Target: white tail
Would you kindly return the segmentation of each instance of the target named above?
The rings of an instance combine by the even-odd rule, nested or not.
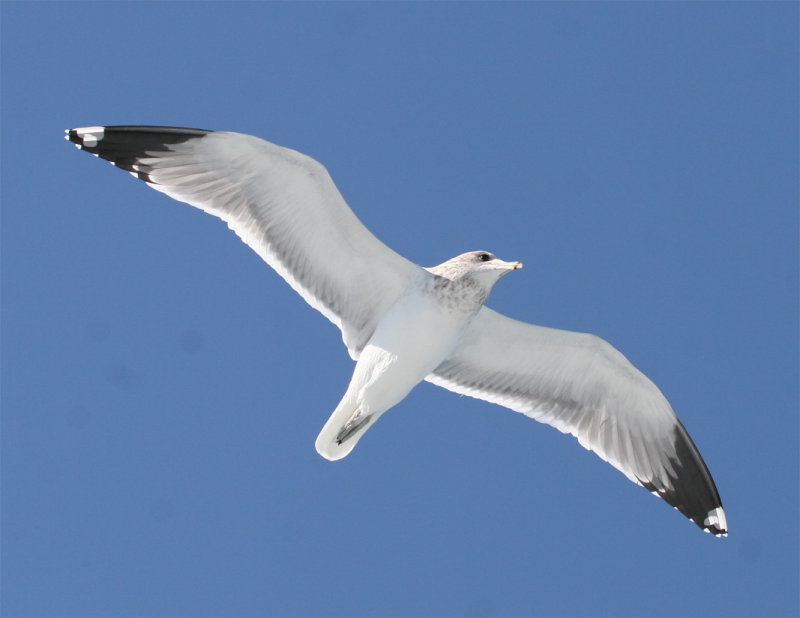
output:
[[[317,452],[323,457],[332,461],[342,459],[350,453],[360,438],[374,422],[379,415],[362,415],[355,401],[346,394],[332,414],[322,429],[316,440],[315,445]]]

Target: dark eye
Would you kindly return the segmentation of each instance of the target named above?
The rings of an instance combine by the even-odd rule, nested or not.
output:
[[[478,255],[478,259],[482,262],[486,262],[491,260],[491,255],[488,253],[483,252],[485,253],[481,253]]]

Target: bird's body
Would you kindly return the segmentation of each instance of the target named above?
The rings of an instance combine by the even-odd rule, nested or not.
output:
[[[324,167],[309,157],[248,135],[166,127],[89,127],[67,131],[67,138],[80,148],[109,161],[166,194],[221,218],[307,301],[341,329],[344,342],[356,365],[347,391],[316,439],[317,452],[331,461],[346,456],[373,423],[424,379],[453,391],[503,405],[569,433],[631,479],[667,501],[706,531],[721,537],[727,535],[727,522],[714,482],[692,440],[658,388],[611,345],[595,336],[535,326],[507,318],[483,306],[494,284],[503,275],[522,266],[519,262],[504,262],[485,250],[466,253],[424,270],[387,248],[364,227],[345,203]]]
[[[490,262],[480,262],[478,257],[486,252],[475,252],[459,256],[433,269],[432,277],[421,273],[386,312],[359,357],[348,390],[316,440],[317,451],[329,460],[340,459],[348,454],[361,436],[384,412],[398,403],[452,353],[468,324],[481,308],[494,281],[507,272],[520,267],[520,263],[508,263],[495,259]],[[451,263],[484,268],[489,274],[489,285],[468,277],[447,278],[447,268]]]

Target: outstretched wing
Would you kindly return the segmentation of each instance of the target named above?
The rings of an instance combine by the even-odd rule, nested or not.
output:
[[[340,328],[351,356],[357,358],[379,319],[421,269],[384,245],[357,219],[340,194],[323,165],[308,156],[244,134],[169,127],[113,126],[70,129],[65,137],[80,148],[125,169],[155,189],[219,217],[291,285],[309,303]]]
[[[502,405],[577,437],[581,445],[593,451],[632,480],[668,502],[706,531],[719,536],[727,536],[726,519],[714,481],[693,442],[659,389],[612,346],[596,336],[541,327],[510,319],[484,306],[468,328],[457,348],[426,380],[455,392]]]

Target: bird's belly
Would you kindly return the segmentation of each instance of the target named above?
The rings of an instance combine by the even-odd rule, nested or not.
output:
[[[402,298],[384,317],[361,354],[352,379],[359,391],[362,413],[379,413],[391,407],[403,399],[415,385],[421,381],[452,352],[469,319],[469,315],[453,312],[424,297]]]

